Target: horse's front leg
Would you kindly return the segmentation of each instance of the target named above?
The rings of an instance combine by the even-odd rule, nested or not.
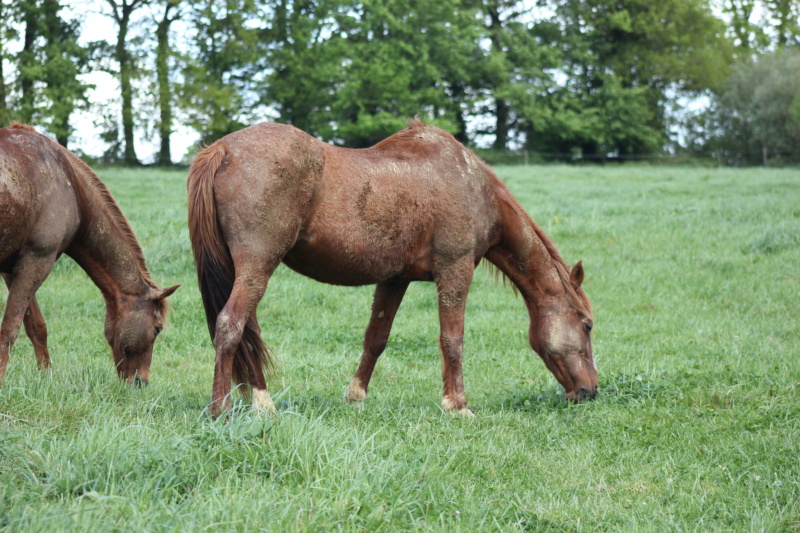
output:
[[[435,277],[437,287],[440,325],[440,337],[439,341],[442,358],[442,370],[443,384],[442,407],[445,411],[450,411],[469,416],[474,414],[468,409],[464,390],[462,370],[464,321],[468,293],[474,270],[473,261],[463,261],[453,265]]]
[[[26,311],[34,307],[39,319],[41,316],[34,298],[35,293],[51,271],[56,258],[56,255],[40,255],[29,253],[22,256],[18,261],[12,274],[3,276],[8,286],[9,292],[4,315],[0,329],[0,383],[1,385],[6,371],[11,349],[16,340],[22,323],[26,320],[26,329],[31,336],[26,319]],[[31,339],[41,366],[42,362],[37,342],[42,340],[39,334],[42,330],[34,329]],[[44,355],[49,366],[49,356],[46,349],[46,332],[44,342]]]
[[[345,392],[345,400],[350,403],[363,401],[366,397],[369,383],[377,360],[386,347],[393,322],[408,286],[410,282],[385,282],[377,285],[374,296],[371,317],[365,333],[363,344],[363,350],[359,366]]]

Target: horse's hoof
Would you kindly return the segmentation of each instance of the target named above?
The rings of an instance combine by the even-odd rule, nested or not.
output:
[[[344,393],[344,399],[346,403],[353,404],[359,407],[363,408],[365,399],[367,395],[366,390],[362,387],[360,382],[357,378],[353,378]]]
[[[459,408],[455,402],[448,398],[442,398],[442,409],[447,412],[467,417],[475,417],[474,413],[464,405],[464,406]]]
[[[254,389],[253,392],[252,408],[258,415],[265,414],[272,416],[277,416],[277,410],[267,390],[258,389]]]

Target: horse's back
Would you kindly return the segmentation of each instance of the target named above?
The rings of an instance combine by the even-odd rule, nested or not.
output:
[[[78,209],[70,175],[73,171],[65,155],[55,143],[26,127],[12,127],[0,129],[0,269],[8,271],[8,262],[23,249],[44,253],[62,250],[78,225]]]
[[[347,149],[326,144],[293,127],[280,124],[258,124],[222,138],[216,146],[225,153],[214,179],[214,193],[221,227],[236,262],[237,253],[269,260],[279,255],[287,265],[305,275],[324,282],[348,285],[372,284],[391,279],[433,279],[437,266],[468,257],[476,261],[484,254],[497,230],[499,220],[491,175],[475,156],[448,134],[434,127],[415,125],[368,149]]]
[[[299,236],[298,243],[287,257],[287,263],[296,270],[322,281],[351,285],[381,282],[390,279],[432,279],[441,266],[467,257],[477,262],[488,247],[498,223],[497,212],[491,179],[475,156],[448,134],[438,129],[420,124],[399,133],[369,149],[355,150],[324,145],[325,159],[322,184],[314,201],[314,209]]]

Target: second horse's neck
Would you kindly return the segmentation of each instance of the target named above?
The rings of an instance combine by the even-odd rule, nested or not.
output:
[[[103,183],[82,163],[73,161],[76,173],[77,186],[82,194],[81,211],[81,223],[78,234],[67,252],[85,271],[102,292],[107,301],[116,301],[124,295],[138,296],[145,293],[152,285],[144,261],[141,249],[133,234],[128,222],[123,215]]]

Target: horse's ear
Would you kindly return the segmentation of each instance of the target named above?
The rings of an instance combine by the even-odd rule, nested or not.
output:
[[[176,285],[168,288],[162,289],[161,289],[156,296],[155,300],[162,300],[168,297],[174,293],[180,286],[181,285]]]
[[[584,279],[584,270],[582,265],[582,261],[578,261],[573,267],[570,274],[570,278],[576,285],[580,287]]]

